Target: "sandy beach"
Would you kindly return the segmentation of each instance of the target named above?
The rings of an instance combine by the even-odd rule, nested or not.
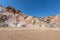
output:
[[[60,40],[60,29],[54,28],[36,28],[38,29],[34,28],[13,28],[5,27],[7,28],[1,27],[0,30],[0,40]]]

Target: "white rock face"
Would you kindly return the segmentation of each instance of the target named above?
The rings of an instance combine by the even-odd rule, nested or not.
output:
[[[3,7],[0,7],[0,12],[3,11]]]
[[[39,18],[34,17],[25,15],[24,14],[20,14],[22,13],[18,11],[11,7],[6,7],[5,9],[1,7],[0,8],[0,26],[5,27],[5,26],[8,27],[21,27],[34,28],[40,28],[38,27],[43,28],[60,28],[60,15],[51,16]]]
[[[24,23],[26,22],[22,21],[18,23],[17,26],[18,27],[23,27],[21,26],[26,24]]]

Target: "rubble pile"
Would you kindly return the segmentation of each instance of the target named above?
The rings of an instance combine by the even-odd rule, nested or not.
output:
[[[39,18],[31,16],[28,16],[24,14],[20,11],[15,9],[15,8],[8,6],[4,8],[0,5],[0,27],[34,27],[38,28],[36,27],[49,28],[60,28],[60,24],[59,26],[60,22],[60,15],[58,15],[46,17]]]

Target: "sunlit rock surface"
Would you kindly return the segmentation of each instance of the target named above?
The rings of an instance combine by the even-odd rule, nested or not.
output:
[[[8,6],[4,8],[0,5],[0,27],[36,27],[49,28],[60,28],[60,14],[52,16],[45,17],[39,18],[31,16],[29,16],[24,14],[20,11],[15,9],[15,8]]]

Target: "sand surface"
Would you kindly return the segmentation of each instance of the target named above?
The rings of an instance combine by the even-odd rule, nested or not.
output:
[[[2,28],[4,27],[0,28],[0,40],[60,40],[60,29],[56,28],[58,29],[54,28],[48,28],[50,29],[46,28],[6,28],[8,27],[4,28]]]

